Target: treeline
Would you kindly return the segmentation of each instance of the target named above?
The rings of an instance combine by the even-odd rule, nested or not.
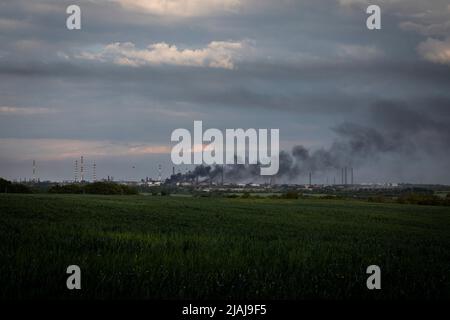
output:
[[[450,193],[444,198],[431,194],[409,193],[410,194],[405,194],[395,198],[391,198],[382,196],[369,197],[367,201],[372,202],[385,203],[390,202],[402,204],[428,205],[441,206],[450,206]]]
[[[125,185],[119,184],[112,182],[95,182],[88,184],[75,184],[57,185],[53,186],[48,189],[48,193],[59,194],[88,194],[111,195],[137,195],[138,191],[136,188]]]
[[[88,194],[111,195],[136,195],[140,193],[137,188],[112,182],[99,182],[84,184],[62,184],[53,185],[49,187],[39,188],[35,186],[34,187],[24,184],[12,182],[2,178],[0,178],[0,193],[44,193],[46,192],[54,194]]]
[[[395,197],[382,195],[370,196],[364,199],[362,198],[338,195],[318,195],[314,196],[310,195],[306,196],[300,192],[294,191],[289,191],[283,193],[266,196],[257,195],[246,192],[239,194],[225,194],[220,196],[228,198],[260,199],[295,199],[338,200],[365,200],[369,202],[384,203],[413,204],[418,205],[441,206],[450,206],[450,193],[448,193],[446,197],[440,197],[432,194],[416,193],[410,193]],[[212,197],[214,194],[204,194],[200,196],[207,196]]]
[[[32,193],[32,192],[31,188],[23,184],[18,183],[14,183],[10,181],[0,178],[0,192],[3,193]]]

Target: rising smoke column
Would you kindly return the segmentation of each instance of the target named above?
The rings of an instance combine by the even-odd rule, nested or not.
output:
[[[342,168],[357,168],[363,166],[370,160],[376,160],[386,155],[403,155],[410,156],[419,154],[436,153],[448,154],[450,149],[450,127],[443,123],[417,111],[412,110],[403,104],[390,101],[379,101],[372,106],[369,114],[371,125],[365,125],[349,122],[344,122],[331,130],[336,134],[336,138],[330,147],[317,149],[312,151],[301,145],[294,146],[291,151],[281,151],[279,157],[280,164],[278,173],[275,177],[278,182],[283,181],[287,182],[294,181],[301,177],[305,177],[311,172],[315,174],[321,174],[338,170]],[[178,175],[179,181],[192,181],[196,179],[219,182],[223,169],[225,182],[241,182],[252,181],[267,182],[269,178],[260,176],[260,165],[237,165],[211,166],[197,166],[195,170],[184,175]]]

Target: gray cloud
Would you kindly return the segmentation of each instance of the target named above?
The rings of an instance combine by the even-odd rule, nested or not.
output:
[[[65,30],[65,8],[70,1],[39,0],[33,2],[18,0],[0,3],[0,29],[7,31],[0,34],[0,106],[7,107],[0,115],[0,139],[43,139],[134,144],[167,145],[171,130],[181,127],[191,128],[193,120],[203,120],[206,126],[222,128],[247,127],[280,127],[282,143],[287,151],[300,144],[308,153],[308,160],[295,170],[301,172],[337,166],[350,161],[341,154],[349,154],[369,181],[381,175],[372,162],[372,155],[376,155],[387,177],[411,181],[422,179],[418,169],[433,166],[435,181],[450,181],[445,165],[441,161],[448,148],[449,103],[450,67],[442,53],[447,41],[447,0],[382,2],[383,28],[380,32],[370,32],[365,27],[364,1],[268,1],[242,2],[237,11],[211,7],[200,14],[174,15],[148,10],[134,10],[113,2],[105,6],[104,1],[80,1],[83,13],[83,28],[79,33]],[[165,43],[176,45],[179,51],[188,48],[207,48],[213,42],[250,44],[238,56],[232,56],[233,69],[209,68],[175,64],[148,64],[132,67],[115,64],[113,60],[101,63],[73,58],[81,52],[97,52],[110,43],[133,43],[140,51],[150,44]],[[303,148],[284,154],[287,168],[294,167]],[[139,165],[141,176],[155,171],[155,166]],[[10,161],[2,175],[20,171]],[[107,161],[117,169],[123,155]],[[415,164],[398,170],[398,165],[415,158]],[[129,161],[145,162],[141,156],[130,155]],[[0,163],[7,160],[3,149],[0,153]],[[26,157],[17,152],[18,163]],[[52,178],[65,176],[60,172]],[[37,149],[34,157],[41,156]]]

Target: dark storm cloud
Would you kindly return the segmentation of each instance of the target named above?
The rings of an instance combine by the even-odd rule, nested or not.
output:
[[[157,67],[147,67],[136,70],[120,66],[83,66],[65,63],[48,66],[36,64],[20,66],[5,66],[0,68],[1,73],[6,77],[16,77],[60,79],[73,83],[72,90],[77,90],[77,82],[84,83],[88,82],[100,92],[112,95],[120,95],[124,92],[168,104],[180,101],[211,107],[215,106],[232,108],[259,109],[266,109],[282,111],[319,113],[344,113],[360,108],[366,107],[381,96],[414,101],[421,98],[425,103],[431,98],[429,107],[445,105],[437,111],[446,112],[445,104],[449,97],[446,89],[450,84],[450,73],[447,69],[425,62],[410,63],[382,61],[374,64],[364,62],[344,63],[325,63],[313,65],[295,65],[253,64],[249,63],[235,70],[199,70],[199,68]],[[434,97],[438,90],[440,97]],[[351,91],[345,87],[352,87]]]

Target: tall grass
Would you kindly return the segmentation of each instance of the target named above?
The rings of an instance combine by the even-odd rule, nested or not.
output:
[[[48,195],[0,195],[0,297],[4,299],[33,298],[81,299],[85,298],[216,299],[335,299],[450,298],[450,213],[448,208],[348,201],[293,199],[225,199],[129,196]],[[66,267],[72,264],[80,265],[82,272],[82,291],[70,291],[66,289]],[[366,267],[372,264],[380,265],[382,272],[382,291],[368,291],[366,287]]]

